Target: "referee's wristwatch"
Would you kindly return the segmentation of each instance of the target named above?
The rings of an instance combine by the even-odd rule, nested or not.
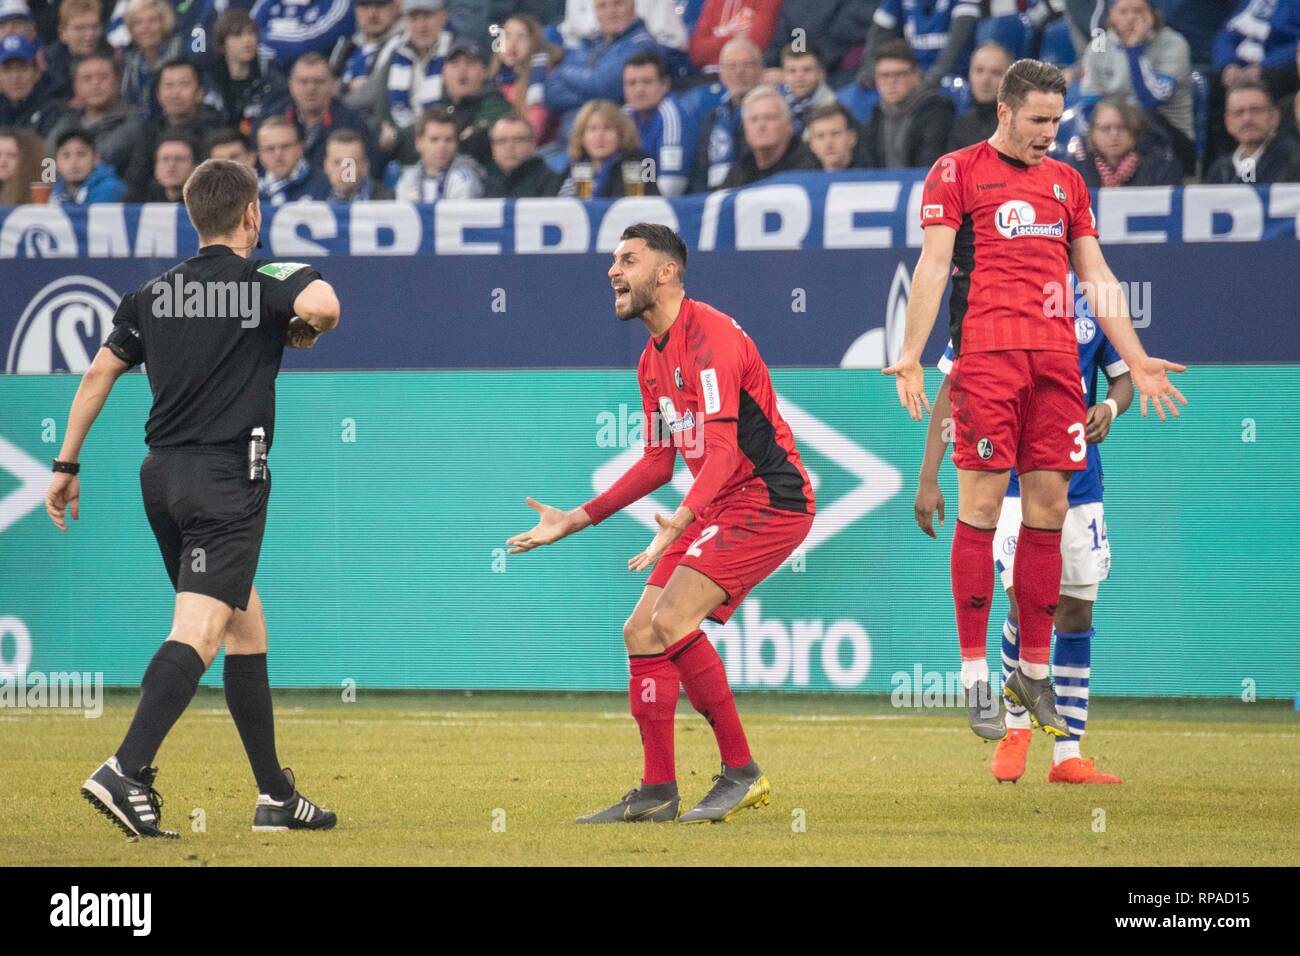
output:
[[[58,459],[54,459],[52,465],[53,472],[60,473],[67,473],[73,475],[79,474],[80,465],[76,462],[66,462]]]

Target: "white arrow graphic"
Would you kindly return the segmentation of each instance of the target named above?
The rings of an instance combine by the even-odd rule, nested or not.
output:
[[[49,468],[0,436],[0,468],[17,478],[21,482],[21,486],[0,500],[0,534],[42,503],[50,474]]]
[[[799,445],[812,448],[860,479],[860,484],[831,503],[818,502],[817,511],[812,528],[799,550],[806,555],[884,503],[902,489],[901,474],[896,468],[790,401],[778,396],[779,410],[790,426]],[[604,493],[642,454],[641,447],[629,447],[599,467],[592,476],[592,485],[597,493]],[[626,508],[623,512],[652,531],[658,530],[653,516],[657,512],[667,515],[673,510],[652,496],[648,496]],[[681,462],[672,485],[685,495],[693,479]],[[819,483],[816,476],[810,471],[815,490]]]

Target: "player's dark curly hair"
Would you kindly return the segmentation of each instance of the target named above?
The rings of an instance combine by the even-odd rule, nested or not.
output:
[[[686,270],[687,248],[684,242],[674,230],[661,224],[643,222],[627,227],[621,235],[621,240],[640,239],[644,241],[648,249],[665,254],[679,264],[679,271],[683,276]]]

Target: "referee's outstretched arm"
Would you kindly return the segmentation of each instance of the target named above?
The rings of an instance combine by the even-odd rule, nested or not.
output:
[[[71,408],[64,439],[57,461],[69,465],[78,463],[81,449],[86,437],[97,418],[117,380],[130,366],[106,347],[101,347],[90,367],[84,374]],[[59,470],[53,476],[45,501],[47,512],[56,526],[62,531],[68,530],[64,512],[70,507],[73,520],[79,519],[79,478],[77,474]]]

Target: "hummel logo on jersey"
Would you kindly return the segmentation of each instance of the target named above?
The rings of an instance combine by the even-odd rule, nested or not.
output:
[[[995,189],[1006,188],[1007,184],[1004,182],[995,182],[997,183],[977,184],[976,189],[982,191]]]
[[[1032,205],[1022,200],[1011,200],[999,206],[995,214],[995,228],[1005,238],[1012,239],[1022,236],[1060,237],[1064,235],[1064,223],[1062,219],[1050,224],[1035,224],[1036,214]]]

